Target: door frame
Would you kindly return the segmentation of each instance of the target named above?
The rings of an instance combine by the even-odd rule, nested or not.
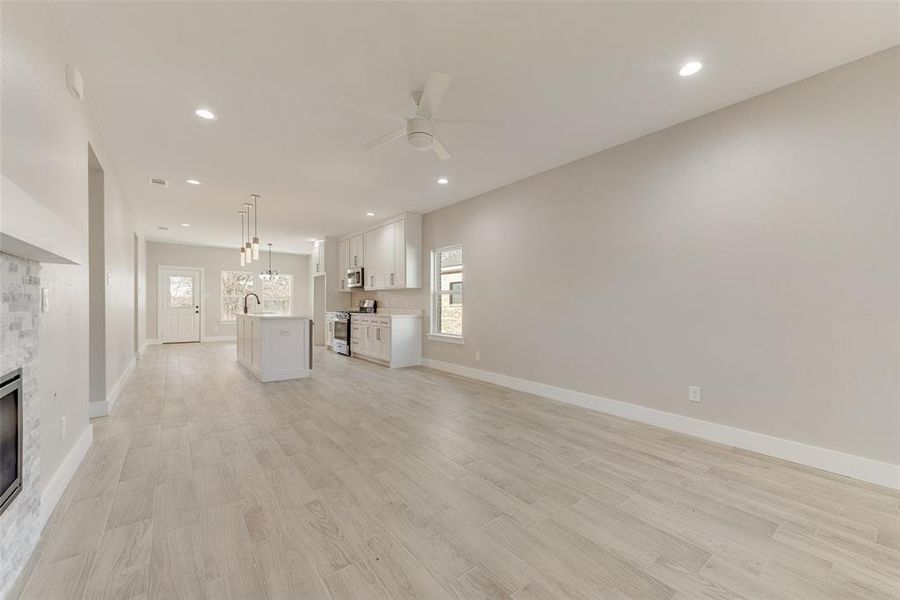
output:
[[[205,271],[204,267],[190,266],[166,265],[157,265],[157,340],[161,345],[163,342],[163,325],[162,318],[164,298],[164,290],[161,284],[163,270],[194,270],[199,271],[200,277],[200,288],[199,292],[200,304],[199,335],[198,343],[205,341],[205,309],[206,311],[205,294],[206,287],[205,280]]]

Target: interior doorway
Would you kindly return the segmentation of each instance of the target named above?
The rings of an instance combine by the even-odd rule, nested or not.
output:
[[[106,401],[106,312],[105,308],[107,279],[105,267],[105,210],[104,171],[92,148],[88,145],[89,255],[88,260],[89,272],[89,401],[93,403]]]
[[[133,348],[135,359],[139,356],[140,350],[139,327],[139,300],[140,294],[139,283],[139,237],[135,232],[133,235]]]

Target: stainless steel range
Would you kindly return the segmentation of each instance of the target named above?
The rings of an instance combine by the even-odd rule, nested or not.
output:
[[[350,355],[350,313],[345,311],[335,312],[334,319],[334,334],[333,349],[336,353],[348,356]]]
[[[376,309],[376,300],[372,299],[362,299],[359,304],[359,309],[355,311],[346,311],[336,312],[334,318],[334,335],[333,348],[335,352],[347,356],[351,355],[350,345],[351,328],[350,324],[351,314],[358,313],[375,313]]]

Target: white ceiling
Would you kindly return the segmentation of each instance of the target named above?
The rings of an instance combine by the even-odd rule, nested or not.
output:
[[[251,192],[261,193],[260,236],[281,251],[309,252],[309,238],[346,233],[399,211],[430,211],[820,72],[900,43],[897,3],[455,3],[212,3],[200,2],[53,3],[128,195],[136,206],[142,231],[150,239],[225,246],[238,245],[239,207]],[[401,141],[370,153],[359,145],[393,128],[390,121],[336,106],[337,99],[409,113],[409,91],[421,88],[432,69],[454,77],[440,110],[442,117],[505,120],[501,130],[475,130],[446,125],[438,131],[457,158],[443,162],[430,152],[416,152]],[[700,59],[706,67],[695,77],[679,78],[676,70],[689,59]],[[220,118],[210,123],[192,115],[197,106],[209,106]],[[168,190],[150,189],[148,176],[170,179]],[[436,186],[438,175],[451,178],[450,186]],[[189,186],[186,178],[198,178],[204,185]]]

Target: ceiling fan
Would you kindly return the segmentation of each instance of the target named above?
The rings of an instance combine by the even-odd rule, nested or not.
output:
[[[402,126],[363,144],[363,149],[374,150],[405,137],[408,145],[417,150],[433,150],[437,156],[443,160],[452,159],[453,155],[435,133],[435,124],[460,124],[493,127],[501,126],[503,121],[483,120],[442,119],[435,116],[442,98],[451,80],[450,75],[432,71],[424,90],[411,92],[411,97],[415,106],[415,113],[411,116],[400,116],[374,109],[338,102],[341,106],[370,113],[402,123]]]

